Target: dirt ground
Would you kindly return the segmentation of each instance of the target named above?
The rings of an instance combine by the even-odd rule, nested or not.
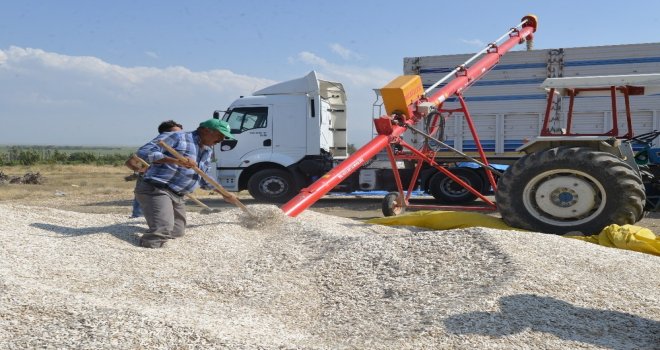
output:
[[[39,185],[23,184],[8,184],[0,185],[0,202],[8,201],[12,203],[41,206],[86,213],[103,213],[130,214],[133,197],[134,182],[124,180],[125,176],[130,175],[130,171],[122,167],[64,166],[42,166],[37,168],[26,168],[18,167],[0,168],[5,174],[21,176],[27,172],[40,172],[45,179],[44,184]],[[326,214],[359,220],[364,220],[383,216],[381,209],[383,196],[343,196],[328,195],[318,201],[308,209]],[[234,206],[222,200],[220,195],[212,194],[208,191],[197,190],[194,195],[211,208],[221,209]],[[647,214],[637,225],[651,229],[656,235],[660,235],[660,211]],[[247,206],[258,203],[245,191],[241,191],[238,198]],[[434,205],[432,197],[412,198],[411,203],[419,205]],[[187,200],[189,211],[198,211],[202,209],[191,200]]]

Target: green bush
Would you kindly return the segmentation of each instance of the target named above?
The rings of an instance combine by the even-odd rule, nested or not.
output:
[[[58,149],[53,146],[11,146],[7,147],[0,147],[0,165],[4,166],[21,165],[29,166],[37,164],[85,164],[108,165],[121,166],[130,157],[130,153],[103,153],[104,149],[102,149],[98,152],[91,152],[98,149],[91,148],[87,150],[81,147],[76,147],[82,150],[69,153]],[[72,148],[71,146],[61,146],[65,149]]]
[[[69,154],[65,152],[61,152],[57,149],[51,154],[49,159],[47,159],[47,162],[51,164],[65,164],[69,158]]]
[[[73,164],[88,164],[95,163],[97,159],[97,156],[92,153],[88,152],[73,152],[69,155],[68,159],[68,163]]]
[[[17,160],[19,164],[28,166],[33,165],[41,161],[42,159],[41,154],[35,150],[31,149],[27,149],[29,150],[21,150],[18,155],[18,159]]]

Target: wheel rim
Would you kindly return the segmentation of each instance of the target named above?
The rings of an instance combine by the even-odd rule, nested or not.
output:
[[[573,226],[588,222],[601,213],[604,209],[606,202],[606,193],[601,183],[593,177],[583,172],[575,170],[558,169],[544,172],[534,177],[525,187],[523,193],[523,201],[525,206],[536,219],[549,224],[560,226]]]
[[[282,194],[286,192],[288,186],[286,182],[281,178],[272,176],[263,179],[259,184],[260,193],[261,192],[269,196],[277,196]]]
[[[395,215],[400,215],[402,213],[403,209],[400,205],[399,207],[397,202],[394,202],[393,205],[394,205],[393,210],[392,210]]]
[[[444,177],[439,184],[439,188],[442,193],[448,197],[458,198],[466,195],[467,189],[463,187],[448,177]],[[460,179],[470,185],[472,185],[470,181],[466,177],[462,176],[458,176]]]
[[[400,206],[399,197],[401,197],[397,194],[398,195],[392,195],[391,194],[389,204],[390,202],[390,207],[392,211],[395,215],[397,215],[401,214],[402,210],[403,210],[401,204]]]
[[[384,201],[385,205],[388,209],[392,216],[396,216],[404,212],[405,208],[402,204],[400,195],[397,193],[390,193],[385,196]],[[385,215],[385,210],[384,213]]]

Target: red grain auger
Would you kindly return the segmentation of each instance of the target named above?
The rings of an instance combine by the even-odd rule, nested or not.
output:
[[[495,211],[496,207],[494,203],[434,160],[435,151],[426,145],[418,149],[407,143],[400,137],[406,130],[410,129],[471,160],[484,167],[491,186],[495,191],[496,183],[492,172],[499,173],[490,166],[480,142],[466,103],[462,93],[499,63],[501,57],[517,45],[527,42],[529,48],[538,23],[536,16],[526,15],[520,23],[434,84],[425,90],[419,75],[406,75],[397,77],[380,90],[387,115],[374,119],[375,127],[378,135],[371,141],[308,187],[302,189],[298,195],[282,206],[282,210],[288,215],[294,217],[309,207],[385,148],[391,163],[398,191],[388,194],[384,201],[384,212],[388,207],[393,216],[407,208],[440,208],[436,206],[408,205],[408,200],[414,189],[415,183],[424,162],[434,167],[484,201],[487,206],[461,207],[461,209]],[[472,134],[480,159],[474,159],[432,137],[433,131],[439,124],[443,112],[452,113],[459,112],[463,114]],[[397,165],[397,159],[404,159],[416,161],[416,167],[408,188],[405,193]],[[442,109],[443,102],[454,95],[462,108],[450,110]],[[416,124],[426,118],[431,132],[427,134],[415,128]],[[427,94],[440,86],[431,96]],[[455,209],[450,206],[441,206],[445,209]]]

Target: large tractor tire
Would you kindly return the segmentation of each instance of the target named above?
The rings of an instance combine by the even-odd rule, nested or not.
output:
[[[461,204],[470,202],[475,200],[478,197],[453,180],[442,172],[439,172],[432,176],[429,182],[428,191],[439,203],[452,204]],[[480,175],[470,168],[450,168],[449,171],[481,193],[484,183]]]
[[[547,233],[561,234],[577,231],[587,234],[599,233],[606,226],[612,224],[633,224],[642,218],[645,201],[645,192],[643,183],[636,171],[615,155],[583,147],[560,147],[546,150],[524,156],[508,169],[500,179],[496,193],[496,201],[503,220],[510,226]]]
[[[281,169],[265,169],[257,172],[250,177],[247,185],[249,194],[257,200],[272,203],[283,203],[293,198],[297,194],[298,189],[291,174],[285,170]]]

